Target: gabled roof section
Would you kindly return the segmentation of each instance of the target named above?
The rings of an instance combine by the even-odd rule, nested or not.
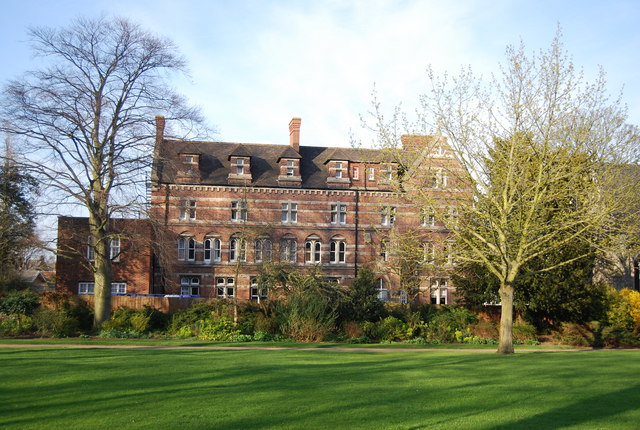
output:
[[[301,156],[296,150],[289,146],[286,147],[286,148],[279,157],[277,161],[279,162],[282,159],[298,159],[302,158]]]
[[[252,156],[249,150],[248,150],[244,144],[238,144],[236,148],[229,154],[228,159],[233,156],[242,157],[250,157]]]

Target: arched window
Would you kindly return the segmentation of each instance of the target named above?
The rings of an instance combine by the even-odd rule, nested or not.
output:
[[[255,250],[254,262],[260,262],[264,261],[266,262],[270,262],[272,257],[272,243],[270,239],[266,238],[260,238],[256,240],[254,248]]]
[[[319,236],[310,236],[305,242],[305,263],[313,264],[317,264],[321,262],[321,242]]]
[[[219,262],[221,258],[221,242],[219,238],[207,236],[203,243],[204,256],[203,258],[205,263]]]
[[[281,262],[286,262],[295,264],[297,261],[297,242],[293,236],[288,235],[283,237],[280,243],[280,258]]]
[[[203,259],[205,263],[210,263],[212,259],[212,239],[208,238],[207,237],[204,241],[203,246],[204,254]]]
[[[221,261],[221,240],[218,238],[214,238],[213,241],[213,261],[217,262]]]
[[[196,243],[194,238],[190,236],[180,236],[178,239],[178,260],[184,261],[185,260],[190,261],[194,261],[195,259]]]
[[[246,241],[238,236],[232,236],[230,241],[229,254],[229,261],[233,262],[240,261],[242,262],[246,261]]]
[[[330,246],[330,263],[345,263],[346,259],[346,243],[344,239],[340,237],[336,237],[331,240]]]

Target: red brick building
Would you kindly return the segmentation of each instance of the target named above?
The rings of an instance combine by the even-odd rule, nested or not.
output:
[[[132,256],[122,247],[118,264],[114,264],[114,283],[126,283],[126,293],[142,293],[256,299],[265,293],[258,290],[255,279],[266,262],[286,262],[299,269],[317,266],[332,280],[347,286],[364,265],[372,267],[379,276],[380,299],[399,301],[413,299],[441,304],[452,301],[448,274],[453,265],[452,248],[444,224],[432,214],[422,214],[393,185],[400,165],[381,151],[367,149],[301,146],[300,141],[301,119],[293,118],[289,125],[290,143],[286,145],[183,141],[164,137],[165,118],[156,117],[156,143],[151,181],[151,220],[146,226],[150,238],[153,224],[154,240],[163,255],[152,254],[149,246]],[[446,172],[458,165],[444,141],[423,136],[403,136],[403,144],[408,148],[425,147],[418,160],[412,160],[412,165],[423,164],[429,192],[440,193],[445,202],[452,184]],[[419,266],[410,269],[420,279],[413,285],[411,298],[401,291],[402,271],[393,268],[407,262],[402,255],[391,256],[402,233],[422,245]],[[80,219],[60,218],[60,246],[71,248],[87,244],[85,230],[69,223],[87,223]],[[91,279],[90,273],[80,271],[81,277],[60,258],[58,285],[83,293]],[[72,244],[67,237],[70,231],[82,231]],[[79,260],[87,257],[76,251]],[[133,223],[144,223],[138,220],[127,220]]]
[[[380,298],[402,301],[397,274],[387,268],[389,264],[385,242],[394,231],[416,232],[424,242],[425,260],[436,254],[436,247],[450,247],[443,224],[431,216],[421,213],[391,186],[397,174],[397,165],[380,151],[369,149],[301,146],[300,141],[300,119],[294,117],[289,124],[290,141],[288,146],[278,145],[184,141],[167,139],[164,135],[164,118],[158,117],[154,168],[152,176],[152,214],[175,239],[175,263],[167,275],[166,292],[214,297],[237,295],[241,299],[257,298],[259,294],[255,281],[261,265],[269,261],[286,262],[300,269],[318,265],[329,278],[340,284],[348,285],[362,266],[371,265],[379,274]],[[453,262],[450,254],[437,269],[420,270],[427,275],[420,286],[421,300],[445,303],[451,301],[447,271]],[[432,165],[450,166],[456,163],[444,144],[429,159]],[[446,169],[440,168],[432,185],[441,192],[447,185]],[[428,141],[422,136],[405,137],[405,144],[421,145]]]
[[[110,253],[112,260],[112,294],[155,294],[153,283],[153,256],[151,244],[152,230],[149,221],[141,219],[112,219],[111,224],[112,238],[110,244]],[[93,259],[93,248],[89,235],[89,223],[88,218],[76,217],[58,217],[58,250],[56,264],[56,289],[79,294],[93,294],[94,275],[90,266]]]

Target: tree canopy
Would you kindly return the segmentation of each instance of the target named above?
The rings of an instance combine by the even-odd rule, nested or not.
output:
[[[36,28],[29,31],[34,52],[43,62],[44,66],[8,83],[0,102],[0,129],[21,140],[21,155],[14,160],[28,174],[37,179],[40,186],[57,208],[71,205],[84,207],[89,215],[91,240],[95,257],[91,264],[95,279],[95,304],[96,325],[108,318],[110,313],[111,263],[109,254],[110,220],[114,214],[129,213],[146,205],[145,181],[152,158],[155,115],[164,115],[175,124],[184,124],[189,130],[201,120],[198,110],[188,106],[167,82],[168,72],[185,72],[185,61],[171,41],[148,32],[124,18],[102,18],[95,19],[77,19],[65,28]]]
[[[564,49],[559,32],[548,49],[531,55],[526,53],[524,46],[508,46],[501,74],[486,82],[468,69],[463,69],[458,76],[438,75],[429,69],[429,91],[420,96],[421,105],[416,123],[407,122],[398,110],[389,121],[382,114],[378,102],[374,101],[374,115],[380,148],[398,153],[405,162],[402,186],[408,196],[418,206],[447,222],[447,204],[457,206],[460,219],[449,227],[456,240],[457,261],[479,264],[497,279],[502,308],[499,353],[513,353],[512,316],[514,292],[521,278],[554,270],[591,254],[557,253],[569,244],[598,241],[606,234],[613,215],[624,205],[624,198],[632,188],[619,186],[616,193],[608,191],[613,184],[623,184],[620,180],[624,173],[619,166],[637,162],[638,129],[626,124],[626,107],[617,99],[610,99],[602,70],[593,82],[588,82],[581,71],[577,70]],[[450,155],[460,161],[462,168],[445,170],[449,186],[435,190],[425,179],[424,161]],[[423,144],[400,148],[400,132],[434,136]]]

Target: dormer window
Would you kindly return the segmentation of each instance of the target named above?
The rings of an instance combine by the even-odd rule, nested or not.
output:
[[[353,173],[352,178],[355,180],[359,180],[359,167],[353,167]]]
[[[228,179],[230,184],[246,184],[250,183],[252,179],[251,174],[251,157],[242,155],[243,156],[234,155],[232,154],[229,158],[230,162],[229,173]]]
[[[280,169],[278,179],[279,184],[282,185],[299,187],[301,185],[300,166],[300,160],[292,158],[280,158],[279,161]]]
[[[342,178],[342,162],[336,162],[335,165],[335,177],[338,178]]]

